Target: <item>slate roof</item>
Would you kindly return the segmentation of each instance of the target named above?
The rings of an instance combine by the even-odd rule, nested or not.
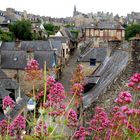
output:
[[[120,50],[115,50],[113,54],[109,58],[107,57],[104,61],[102,67],[100,67],[100,69],[95,72],[95,76],[96,75],[100,76],[100,78],[98,82],[92,89],[93,90],[88,91],[85,95],[84,93],[83,100],[83,104],[85,108],[89,106],[95,101],[96,101],[98,97],[104,93],[107,88],[120,73],[124,70],[128,63],[129,57],[129,56],[128,52],[127,52]]]
[[[82,54],[79,58],[78,61],[83,62],[89,62],[90,60],[90,58],[96,58],[96,61],[99,62],[103,62],[105,60],[107,53],[107,48],[105,47],[101,47],[97,48],[89,48],[87,52],[86,50],[86,53]]]
[[[60,42],[63,43],[67,43],[68,39],[69,41],[68,37],[62,36],[52,36],[48,38],[58,40],[62,41]]]
[[[2,99],[6,96],[8,96],[11,92],[7,90],[5,90],[5,87],[4,89],[1,85],[0,88],[0,99]]]
[[[50,40],[42,41],[21,41],[21,48],[19,48],[17,49],[16,46],[16,42],[3,42],[1,46],[1,50],[7,50],[11,51],[12,50],[16,50],[31,51],[44,51],[56,49],[59,51],[60,51],[62,44],[61,45],[61,40],[53,39],[48,39]]]
[[[90,25],[85,26],[85,28],[89,28],[100,29],[119,29],[124,30],[124,29],[120,24],[116,23],[100,22],[98,23],[95,24],[95,23],[88,24]]]
[[[49,39],[50,41],[51,46],[52,44],[52,49],[55,50],[56,50],[56,54],[60,56],[61,56],[62,46],[62,44],[60,40]]]
[[[0,87],[3,87],[5,89],[17,89],[19,86],[19,84],[15,81],[11,79],[0,79]]]
[[[62,35],[69,38],[71,41],[75,42],[76,41],[74,37],[71,33],[67,28],[63,28],[61,31]]]
[[[21,44],[21,49],[25,51],[31,51],[29,50],[36,51],[41,51],[39,50],[43,51],[50,50],[52,49],[49,41],[48,40],[46,41],[22,41]]]
[[[15,45],[16,47],[16,43],[14,42],[3,42],[0,48],[2,50],[16,50]]]
[[[9,78],[0,68],[0,79],[9,79]]]
[[[1,51],[1,68],[4,69],[24,69],[27,63],[26,58],[26,52],[24,51],[8,51],[4,50],[6,51]]]
[[[35,60],[37,60],[39,64],[40,69],[43,69],[44,67],[44,62],[46,61],[47,66],[45,67],[50,68],[51,68],[53,63],[54,57],[55,59],[55,55],[54,51],[35,51],[34,56]]]

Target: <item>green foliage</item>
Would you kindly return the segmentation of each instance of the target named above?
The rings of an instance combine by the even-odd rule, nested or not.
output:
[[[32,40],[32,35],[31,26],[31,22],[26,20],[21,20],[23,21],[18,21],[14,23],[9,25],[9,29],[12,33],[13,31],[13,33],[15,36],[17,38],[21,40]]]
[[[136,34],[140,34],[140,24],[131,24],[133,25],[129,25],[125,30],[125,37],[127,40],[131,38],[132,37],[136,36]]]
[[[1,30],[0,31],[0,40],[3,41],[7,42],[12,41],[14,40],[14,36],[13,33],[9,32],[5,32]]]
[[[74,37],[75,38],[77,39],[78,37],[79,31],[77,30],[70,30],[70,31]]]
[[[59,26],[55,26],[55,25],[48,23],[50,24],[44,24],[44,27],[48,35],[53,35],[61,28]]]

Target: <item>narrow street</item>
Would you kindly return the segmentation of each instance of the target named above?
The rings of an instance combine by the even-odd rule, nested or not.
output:
[[[70,81],[72,77],[73,73],[74,69],[75,70],[77,63],[77,57],[79,56],[80,52],[81,51],[77,48],[74,53],[70,58],[68,64],[67,62],[67,66],[66,64],[65,66],[62,73],[62,78],[58,81],[60,82],[64,85],[65,89],[65,91],[69,91],[71,86],[71,82]]]

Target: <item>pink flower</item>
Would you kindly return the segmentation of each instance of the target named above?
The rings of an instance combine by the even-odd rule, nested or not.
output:
[[[15,106],[15,103],[10,96],[5,96],[2,102],[3,106],[3,110],[5,110],[8,106],[12,108],[12,110]]]
[[[66,118],[68,122],[67,126],[68,125],[70,127],[77,127],[78,125],[78,120],[77,113],[72,109],[70,109],[68,113],[68,117]]]
[[[20,115],[16,117],[12,124],[13,127],[17,129],[20,129],[21,130],[26,128],[26,122],[25,118],[21,115]]]
[[[119,97],[114,101],[117,103],[121,105],[123,105],[128,104],[132,102],[132,95],[127,91],[122,91],[124,92],[120,92]]]
[[[90,123],[89,129],[92,131],[96,131],[101,132],[107,128],[109,127],[110,123],[110,122],[106,113],[104,109],[100,107],[96,107],[95,112],[95,114],[91,120]]]
[[[26,75],[26,79],[29,80],[35,80],[33,79],[40,80],[42,77],[42,72],[43,71],[39,70],[39,63],[36,61],[38,60],[32,59],[27,62],[27,66],[25,67]]]
[[[75,83],[72,88],[72,93],[78,95],[76,96],[81,96],[83,92],[83,86],[79,83]]]
[[[130,87],[134,87],[135,85],[135,83],[133,82],[129,82],[128,85]]]
[[[54,85],[56,82],[54,78],[50,76],[47,78],[46,86],[48,91],[49,90],[50,90],[51,87],[54,86]]]
[[[58,83],[56,83],[52,86],[51,87],[49,91],[48,97],[47,95],[49,101],[54,102],[56,103],[61,102],[66,98],[63,85],[62,84],[57,82]]]
[[[76,138],[78,140],[86,140],[86,136],[90,135],[89,134],[84,127],[80,127],[79,130],[77,130],[74,134],[74,138]]]

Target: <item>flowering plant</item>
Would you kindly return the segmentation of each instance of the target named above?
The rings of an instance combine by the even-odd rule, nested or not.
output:
[[[10,96],[5,96],[2,102],[3,110],[6,110],[7,107],[10,107],[12,110],[15,106],[15,103]]]

